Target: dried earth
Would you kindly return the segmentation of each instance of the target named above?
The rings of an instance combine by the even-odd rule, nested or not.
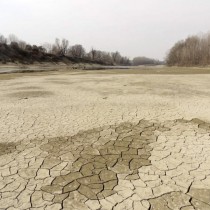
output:
[[[16,210],[33,209],[56,210],[60,209],[69,210],[191,210],[210,210],[210,82],[210,74],[190,74],[189,69],[187,74],[152,73],[144,74],[127,70],[112,71],[64,72],[0,75],[0,206],[0,210]]]

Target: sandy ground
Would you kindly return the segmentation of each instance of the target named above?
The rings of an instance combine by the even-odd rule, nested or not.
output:
[[[210,210],[210,82],[209,70],[187,69],[181,71],[177,69],[152,69],[148,72],[135,70],[117,70],[97,71],[51,72],[27,74],[0,74],[0,209],[53,209],[88,210],[92,209],[111,210],[194,210]]]

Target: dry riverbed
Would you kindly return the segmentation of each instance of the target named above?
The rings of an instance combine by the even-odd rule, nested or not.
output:
[[[182,69],[176,68],[149,68],[145,69],[86,71],[70,71],[15,74],[0,74],[0,209],[17,210],[29,209],[102,210],[210,210],[210,73],[209,69],[186,68]]]

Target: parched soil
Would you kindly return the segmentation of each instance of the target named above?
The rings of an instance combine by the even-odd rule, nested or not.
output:
[[[64,72],[0,75],[0,209],[17,210],[28,209],[105,210],[210,210],[210,82],[210,74],[194,74],[194,70],[187,69],[188,73],[184,74],[162,72],[158,73],[156,68],[153,73],[145,74],[136,70],[121,70]]]

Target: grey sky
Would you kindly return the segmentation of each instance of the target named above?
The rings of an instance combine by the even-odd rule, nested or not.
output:
[[[71,45],[76,44],[83,44],[88,51],[91,47],[106,51],[113,51],[118,50],[122,54],[131,58],[138,56],[146,56],[160,59],[164,58],[167,52],[174,43],[179,40],[185,38],[189,35],[198,34],[202,32],[208,32],[210,29],[210,0],[0,0],[0,33],[6,36],[11,33],[16,34],[19,38],[31,43],[38,44],[46,42],[54,42],[55,37],[68,39]]]

